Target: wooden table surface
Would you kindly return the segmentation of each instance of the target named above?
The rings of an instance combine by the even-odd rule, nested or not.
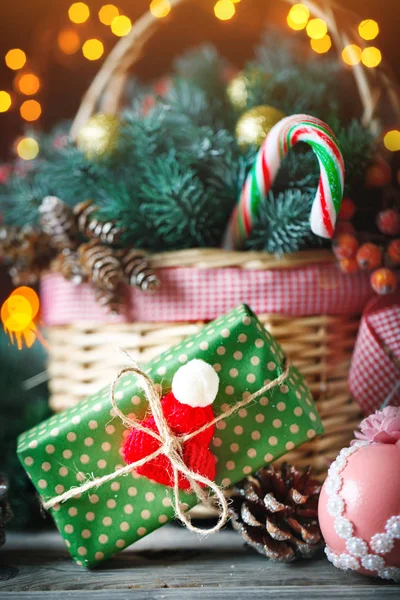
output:
[[[278,600],[350,599],[355,600],[373,599],[380,600],[400,598],[400,586],[335,569],[325,558],[288,565],[273,563],[244,546],[239,535],[228,529],[202,540],[177,525],[169,525],[155,532],[94,570],[88,571],[76,565],[70,558],[58,533],[54,532],[35,534],[9,534],[6,545],[0,553],[0,598],[7,600],[121,600],[129,597],[138,600],[230,600],[258,600],[271,598]]]

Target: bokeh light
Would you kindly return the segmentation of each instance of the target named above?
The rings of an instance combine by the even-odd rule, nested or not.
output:
[[[16,150],[19,157],[24,160],[31,160],[35,159],[39,152],[39,145],[37,141],[33,138],[29,137],[24,137],[18,142]]]
[[[74,29],[70,28],[66,28],[61,31],[58,36],[57,41],[59,47],[62,52],[67,55],[71,55],[76,53],[80,47],[80,38],[78,34]]]
[[[388,132],[387,132],[385,136],[384,137],[384,144],[386,148],[387,149],[392,152],[399,151],[400,149],[400,131],[398,130],[392,130]]]
[[[22,332],[32,322],[32,309],[27,299],[23,296],[16,294],[9,297],[3,304],[1,310],[1,319],[5,329],[11,332]]]
[[[306,27],[307,35],[312,39],[322,39],[326,35],[328,30],[327,25],[321,18],[316,18],[309,21]]]
[[[5,58],[5,62],[8,67],[13,70],[18,70],[22,68],[25,64],[27,59],[25,52],[20,49],[12,49],[7,52]]]
[[[169,1],[167,0],[152,0],[151,4],[150,5],[150,10],[153,15],[157,18],[163,18],[167,16],[170,12],[171,10],[171,6]]]
[[[321,54],[328,52],[331,49],[332,45],[332,41],[329,35],[328,34],[323,37],[324,38],[318,39],[311,39],[310,42],[312,48],[316,53]]]
[[[290,22],[296,25],[300,26],[300,29],[304,29],[309,21],[310,16],[310,12],[308,8],[303,4],[295,4],[290,10],[288,15],[288,19],[290,19]]]
[[[39,102],[35,100],[27,100],[23,102],[20,108],[20,113],[22,118],[27,121],[30,122],[36,121],[41,115],[42,111],[41,106]]]
[[[22,286],[17,288],[11,293],[10,297],[16,295],[23,296],[28,302],[31,308],[32,316],[32,320],[36,317],[39,311],[40,305],[39,298],[36,292],[31,288],[27,286]]]
[[[101,7],[98,14],[100,22],[105,25],[110,26],[112,22],[115,18],[119,16],[119,10],[115,5],[111,4],[108,4]]]
[[[0,94],[0,113],[7,112],[10,108],[12,103],[12,99],[10,94],[7,92],[1,89]]]
[[[378,48],[374,47],[367,47],[362,51],[361,58],[362,62],[366,67],[371,68],[375,68],[380,64],[382,60],[382,56],[381,52]]]
[[[17,343],[18,349],[22,349],[24,343],[27,347],[31,347],[37,338],[38,332],[34,320],[38,313],[40,306],[39,299],[36,293],[33,289],[26,286],[22,286],[13,291],[3,304],[0,313],[5,332],[9,334],[12,343]]]
[[[345,47],[342,52],[342,58],[345,63],[351,66],[354,66],[360,63],[361,59],[361,49],[358,45],[352,44]]]
[[[214,12],[216,17],[221,20],[224,21],[230,20],[235,15],[236,9],[232,1],[230,0],[218,0],[214,7]]]
[[[358,31],[361,38],[365,40],[373,40],[378,36],[379,32],[379,26],[377,22],[371,19],[367,19],[362,21],[358,27]]]
[[[130,18],[122,15],[117,17],[112,21],[111,25],[111,29],[114,34],[119,37],[125,36],[130,32],[132,28],[132,24]]]
[[[40,81],[38,77],[34,74],[30,73],[26,73],[19,78],[17,82],[18,88],[21,93],[25,95],[33,95],[37,93],[40,87]]]
[[[69,19],[74,23],[79,24],[86,22],[90,16],[90,9],[85,3],[81,2],[77,2],[72,4],[69,9],[68,12]]]
[[[82,47],[82,52],[85,58],[91,61],[98,60],[103,55],[104,51],[104,47],[103,43],[99,40],[95,38],[87,40]]]

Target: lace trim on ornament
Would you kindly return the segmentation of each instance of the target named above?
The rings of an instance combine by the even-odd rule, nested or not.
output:
[[[329,468],[325,489],[328,497],[327,508],[328,513],[334,518],[334,528],[337,535],[346,541],[346,548],[348,553],[337,554],[328,546],[324,549],[328,559],[335,567],[344,570],[360,571],[361,567],[369,571],[376,572],[381,579],[390,579],[400,583],[400,568],[388,566],[382,556],[390,552],[394,546],[395,540],[400,539],[400,515],[390,517],[385,526],[385,532],[376,534],[371,539],[368,544],[363,539],[353,536],[354,528],[350,520],[343,516],[345,509],[345,503],[339,492],[342,488],[343,482],[341,474],[347,463],[349,457],[362,447],[370,445],[370,443],[359,441],[350,447],[342,449],[338,457]]]

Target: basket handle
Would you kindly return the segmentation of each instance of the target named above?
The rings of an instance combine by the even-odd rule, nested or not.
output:
[[[84,96],[72,125],[70,135],[73,140],[77,139],[78,133],[94,113],[99,103],[101,112],[108,114],[117,114],[129,70],[140,58],[145,45],[159,27],[162,21],[154,16],[151,11],[147,11],[143,16],[138,19],[127,36],[123,37],[115,46],[106,59]],[[360,97],[364,110],[362,120],[364,124],[374,127],[373,118],[381,93],[379,86],[373,87],[373,80],[376,76],[370,78],[361,63],[353,67],[353,72]],[[352,34],[339,30],[336,21],[330,0],[323,0],[324,9],[312,0],[302,0],[314,16],[321,18],[326,22],[335,42],[339,55],[350,42]],[[171,10],[190,0],[170,0]],[[391,98],[396,110],[400,114],[400,107],[398,102],[394,102],[396,95],[392,93]],[[390,78],[384,77],[383,82],[390,89]],[[288,4],[295,5],[299,0],[283,0]]]

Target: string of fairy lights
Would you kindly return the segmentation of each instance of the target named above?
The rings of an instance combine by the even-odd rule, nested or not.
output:
[[[57,47],[59,52],[67,57],[81,52],[84,58],[89,61],[97,61],[103,57],[105,50],[104,41],[99,37],[87,37],[85,26],[88,22],[96,20],[102,25],[108,28],[108,32],[117,37],[124,37],[131,31],[132,22],[128,15],[122,14],[119,8],[113,4],[106,4],[94,12],[86,2],[73,2],[67,10],[66,19],[67,23],[57,35]],[[18,109],[22,120],[29,123],[37,122],[41,118],[42,106],[38,98],[42,85],[39,75],[32,71],[28,54],[22,48],[11,48],[4,57],[5,65],[16,74],[13,81],[13,91],[0,90],[0,113],[6,113],[11,110]],[[379,34],[379,25],[375,20],[367,19],[359,23],[358,30],[361,45],[354,43],[347,45],[342,52],[342,61],[352,67],[361,63],[370,70],[378,67],[382,60],[382,54],[375,41]],[[328,25],[322,18],[312,18],[309,8],[301,2],[291,7],[287,15],[287,25],[293,30],[298,32],[305,31],[309,39],[312,50],[318,54],[325,54],[332,49],[332,41],[328,29]],[[229,21],[235,17],[238,4],[246,0],[214,0],[214,16],[222,21]],[[36,157],[40,149],[37,141],[30,137],[21,137],[15,144],[15,151],[22,160],[31,160]],[[151,0],[149,7],[154,17],[161,19],[167,17],[171,11],[171,4],[169,0]],[[400,151],[400,130],[394,129],[387,132],[384,138],[384,145],[390,151]],[[365,41],[372,43],[362,48]]]

